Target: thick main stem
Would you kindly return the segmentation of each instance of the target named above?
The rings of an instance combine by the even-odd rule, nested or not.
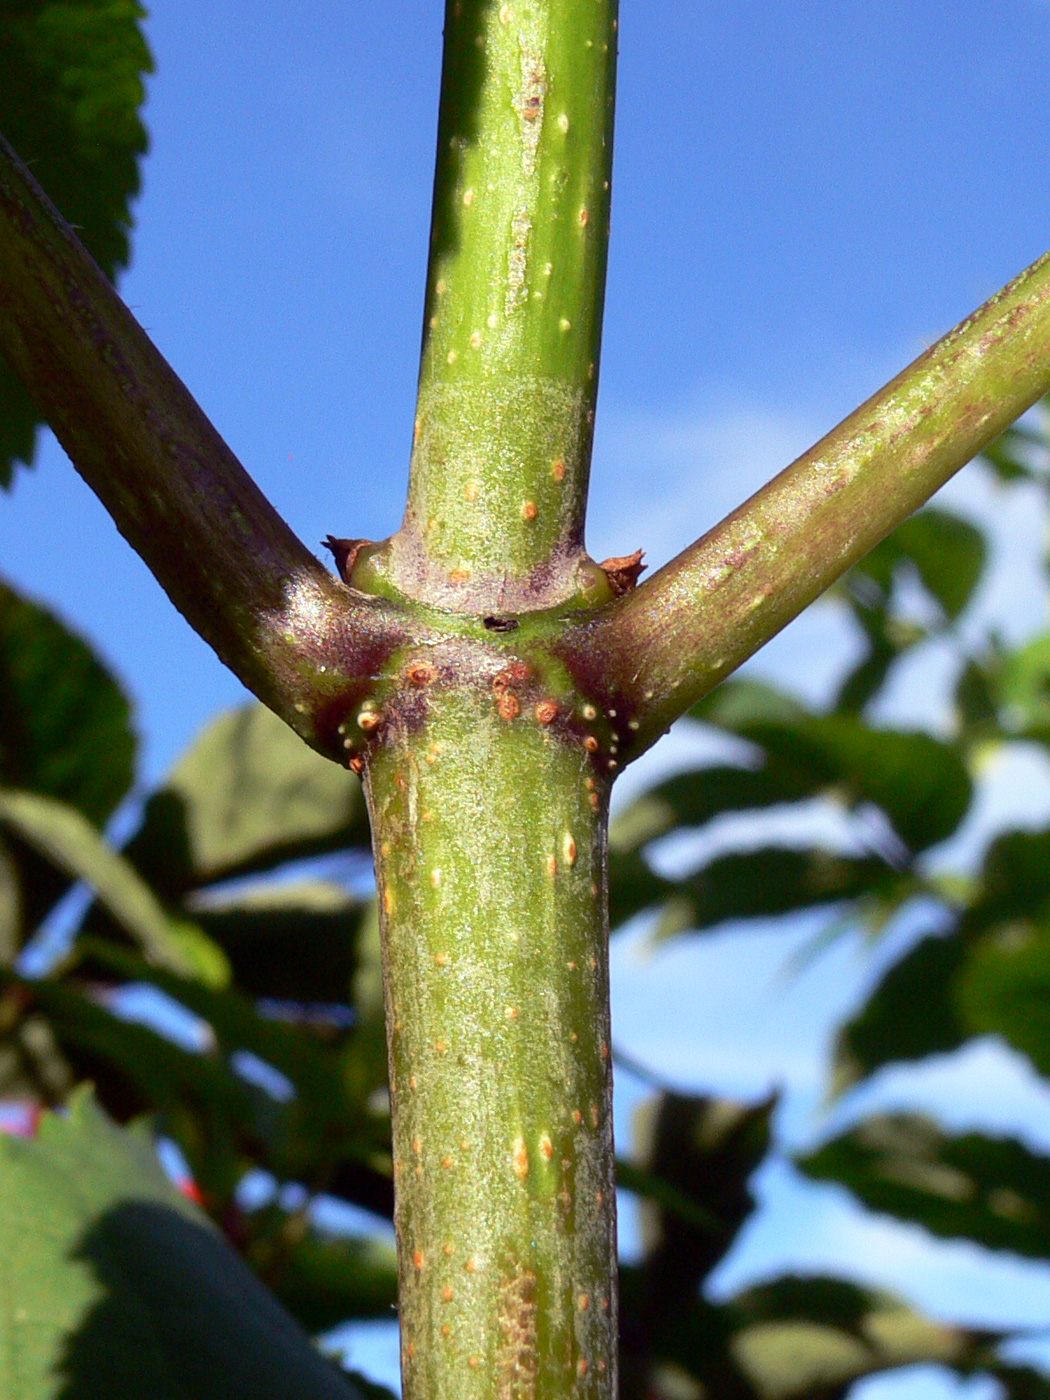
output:
[[[558,604],[602,582],[583,550],[583,527],[596,392],[609,220],[616,0],[448,0],[432,240],[411,480],[404,523],[383,561],[394,584],[405,593],[460,612],[517,612]]]
[[[586,748],[551,722],[519,662],[494,676],[491,689],[435,684],[428,689],[425,708],[392,706],[383,712],[383,741],[369,762],[368,785],[383,923],[393,1112],[404,1392],[411,1400],[506,1399],[614,1395],[616,1342],[615,1229],[608,1007],[605,829],[607,795]]]

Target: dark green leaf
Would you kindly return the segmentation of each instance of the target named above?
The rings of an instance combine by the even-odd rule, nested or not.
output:
[[[225,713],[208,726],[174,768],[165,787],[149,799],[141,828],[125,852],[157,889],[172,899],[203,885],[270,868],[281,862],[350,847],[369,850],[368,824],[360,783],[355,776],[313,752],[280,720],[262,705],[250,705]]]
[[[34,793],[0,790],[0,821],[69,875],[90,885],[119,926],[140,946],[148,958],[157,964],[196,975],[218,986],[229,978],[229,969],[220,950],[190,923],[171,919],[128,861],[109,846],[97,831],[76,809]]]
[[[706,930],[732,920],[774,917],[858,898],[872,892],[893,875],[881,861],[843,856],[822,849],[798,850],[782,847],[768,847],[752,852],[728,854],[715,859],[694,875],[678,883],[678,926],[657,930],[656,938],[687,928]]]
[[[216,990],[147,965],[122,950],[90,941],[85,945],[91,962],[129,982],[148,982],[209,1024],[216,1045],[207,1062],[231,1082],[218,1087],[217,1105],[229,1119],[228,1134],[249,1143],[253,1158],[282,1179],[308,1179],[327,1189],[339,1162],[349,1162],[370,1170],[382,1165],[389,1172],[389,1120],[368,1102],[372,1089],[385,1083],[385,1058],[375,1074],[370,1041],[360,1047],[356,1028],[345,1045],[326,1045],[305,1029],[261,1015],[252,1001],[232,989]],[[153,1083],[143,1081],[138,1065],[124,1061],[122,1070],[140,1085],[150,1107],[163,1108],[174,1102],[193,1105],[196,1056],[175,1060],[164,1052],[165,1077]],[[247,1094],[235,1068],[244,1051],[283,1076],[294,1091],[285,1102],[276,1103],[263,1093]],[[369,1192],[375,1183],[366,1175],[364,1187]],[[371,1197],[361,1203],[373,1208]]]
[[[121,1097],[119,1107],[127,1114],[160,1110],[171,1116],[173,1123],[183,1106],[188,1104],[228,1146],[235,1131],[254,1129],[253,1092],[212,1053],[203,1054],[188,1050],[143,1025],[122,1019],[66,982],[48,978],[37,981],[20,981],[11,977],[10,983],[21,986],[28,1001],[43,1012],[60,1044],[72,1055],[86,1055],[112,1067],[135,1092]]]
[[[839,688],[833,708],[838,713],[859,714],[883,687],[891,669],[906,647],[900,643],[896,644],[884,635],[875,635],[869,639],[869,648],[866,654],[846,676]]]
[[[948,1326],[923,1316],[894,1296],[837,1278],[786,1276],[748,1290],[720,1306],[699,1298],[664,1320],[655,1337],[643,1338],[628,1332],[622,1345],[623,1400],[703,1394],[726,1400],[843,1400],[853,1381],[912,1364],[944,1365],[965,1376],[984,1370],[998,1376],[1004,1368],[996,1349],[1002,1334]],[[642,1270],[622,1269],[622,1295],[633,1318],[643,1283]],[[1023,1385],[1017,1385],[1017,1400],[1029,1400]],[[1044,1400],[1041,1390],[1032,1388],[1030,1400]]]
[[[133,0],[22,0],[0,7],[0,127],[109,277],[128,263],[131,199],[139,187],[138,165],[148,140],[137,113],[145,94],[141,76],[153,67],[139,24],[145,11]],[[0,363],[0,485],[9,483],[14,460],[32,460],[37,415],[22,388]]]
[[[845,598],[866,641],[865,655],[843,681],[834,708],[839,713],[859,713],[880,691],[898,657],[930,636],[931,626],[908,619],[898,611],[896,587],[906,576],[918,577],[941,617],[931,625],[934,632],[953,622],[967,605],[983,573],[988,548],[982,535],[971,523],[938,508],[929,508],[908,519],[847,575],[836,591]]]
[[[998,709],[991,676],[986,666],[972,657],[967,660],[958,680],[955,693],[955,706],[962,728],[967,729],[998,725]]]
[[[671,897],[674,887],[670,882],[655,874],[640,854],[636,852],[625,853],[614,850],[610,852],[609,879],[610,925],[615,930],[637,914]]]
[[[835,787],[850,805],[869,802],[881,808],[902,840],[916,853],[947,838],[955,831],[968,810],[973,789],[960,752],[926,734],[873,729],[851,715],[834,715],[812,718],[792,726],[753,724],[740,733],[765,748],[770,767],[809,785],[812,791]]]
[[[397,1302],[397,1273],[395,1247],[376,1238],[326,1239],[311,1231],[282,1254],[272,1267],[259,1269],[277,1297],[304,1328],[318,1334],[352,1318],[390,1318]],[[250,1254],[251,1262],[260,1263]]]
[[[0,581],[0,783],[41,793],[73,805],[95,824],[101,826],[128,792],[133,782],[136,741],[130,726],[129,704],[116,681],[88,647],[47,610],[22,597]]]
[[[981,459],[987,463],[1002,482],[1013,482],[1020,480],[1041,479],[1041,474],[1033,469],[1033,455],[1041,452],[1045,456],[1046,440],[1043,432],[1023,422],[1017,422],[1007,429],[991,444],[982,450]],[[1045,399],[1041,410],[1045,415]]]
[[[803,1170],[811,1177],[834,1180],[846,1186],[869,1207],[921,1225],[935,1235],[966,1238],[990,1248],[1004,1248],[1033,1259],[1050,1254],[1050,1161],[1014,1140],[971,1134],[955,1137],[944,1134],[931,1119],[910,1113],[873,1116],[800,1161]]]
[[[916,853],[947,838],[957,828],[969,806],[972,788],[960,751],[924,733],[874,729],[851,714],[812,715],[770,688],[740,682],[721,687],[692,711],[693,716],[724,729],[760,747],[766,754],[766,766],[750,776],[725,781],[726,804],[749,799],[756,806],[834,791],[848,804],[871,803],[881,808],[902,840]],[[680,820],[689,821],[684,799],[690,779],[684,775],[673,789],[682,811]],[[702,810],[704,798],[712,806],[720,795],[714,778],[698,795],[697,810]]]
[[[724,1235],[724,1225],[714,1214],[699,1204],[678,1187],[629,1161],[618,1159],[616,1163],[616,1181],[619,1188],[629,1191],[660,1208],[664,1212],[675,1215],[680,1222],[696,1230],[718,1236]]]
[[[690,717],[733,733],[742,733],[755,724],[780,724],[788,726],[805,721],[811,716],[809,710],[793,697],[764,682],[747,679],[731,679],[716,688],[689,711]]]
[[[2,1295],[4,1346],[0,1348],[0,1389],[14,1400],[184,1400],[351,1400],[357,1393],[311,1346],[305,1336],[198,1212],[166,1181],[144,1134],[121,1131],[106,1119],[87,1095],[79,1095],[68,1118],[45,1117],[37,1142],[0,1138],[0,1239],[3,1258],[18,1265]]]
[[[967,918],[968,927],[980,929],[1000,921],[1029,918],[1043,910],[1050,901],[1050,831],[1038,832],[1013,831],[998,837],[987,850],[981,874],[981,890]]]
[[[1045,922],[1018,918],[996,925],[969,949],[955,992],[960,1012],[969,1030],[975,1034],[996,1033],[1029,1058],[1040,1074],[1050,1074],[1050,929]]]
[[[656,1191],[643,1198],[646,1259],[635,1288],[624,1296],[622,1322],[623,1335],[637,1366],[643,1356],[659,1348],[659,1338],[683,1311],[690,1314],[701,1282],[724,1255],[755,1205],[748,1181],[768,1150],[773,1099],[754,1106],[714,1099],[665,1094],[643,1106],[637,1117],[637,1165],[646,1179],[675,1194],[670,1201],[661,1201]],[[681,1201],[694,1203],[693,1219],[687,1219]]]
[[[147,964],[120,949],[93,941],[85,944],[89,956],[111,972],[118,972],[124,980],[148,982],[210,1024],[222,1052],[248,1051],[284,1075],[297,1088],[299,1100],[288,1108],[300,1119],[310,1116],[321,1120],[313,1123],[298,1121],[296,1131],[335,1146],[338,1134],[345,1135],[348,1108],[337,1054],[294,1026],[261,1015],[253,1001],[232,988],[216,989]]]
[[[992,1358],[996,1334],[969,1331],[929,1320],[892,1295],[835,1279],[787,1277],[750,1289],[727,1305],[734,1324],[730,1350],[761,1400],[816,1400],[841,1395],[849,1384],[864,1376],[911,1364],[930,1363],[947,1365],[968,1373]]]
[[[987,556],[987,547],[981,530],[958,516],[935,507],[928,507],[909,518],[858,565],[856,572],[866,574],[885,593],[889,592],[897,571],[902,565],[914,567],[926,591],[938,604],[947,620],[956,619],[969,601],[981,577]]]
[[[769,765],[757,770],[735,767],[711,767],[678,774],[646,792],[615,819],[610,830],[610,848],[615,851],[632,851],[677,827],[698,826],[725,812],[763,809],[776,804],[796,801],[812,795],[812,787],[781,766]]]
[[[1001,659],[994,678],[995,698],[1005,711],[1004,720],[1014,732],[1032,728],[1046,727],[1050,722],[1050,632],[1044,632],[1019,649],[1007,652]]]
[[[365,906],[334,883],[318,881],[308,883],[268,884],[222,901],[193,904],[193,918],[225,953],[229,960],[237,986],[249,995],[308,1003],[329,1002],[348,1003],[355,968],[358,930]]]
[[[1050,1378],[1030,1366],[999,1363],[987,1368],[1001,1386],[1005,1400],[1048,1400],[1050,1396]]]
[[[863,1007],[838,1032],[834,1056],[833,1092],[843,1093],[888,1063],[918,1059],[957,1048],[967,1037],[967,1029],[960,1020],[952,992],[963,962],[964,945],[960,937],[929,935],[888,970]]]

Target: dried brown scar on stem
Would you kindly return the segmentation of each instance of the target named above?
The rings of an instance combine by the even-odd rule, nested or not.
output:
[[[636,586],[640,575],[647,567],[643,562],[644,551],[640,549],[630,555],[606,558],[599,566],[606,575],[615,595],[621,596],[633,590]]]
[[[508,1400],[524,1400],[535,1396],[539,1362],[537,1316],[537,1276],[531,1269],[521,1269],[501,1285],[499,1319],[502,1335],[496,1358],[497,1393]]]

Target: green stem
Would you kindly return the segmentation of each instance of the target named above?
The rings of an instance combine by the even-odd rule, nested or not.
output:
[[[436,665],[434,652],[406,663],[416,694],[391,696],[377,714],[378,745],[370,759],[367,782],[382,915],[393,1119],[404,1392],[407,1400],[531,1400],[559,1396],[611,1397],[616,1391],[615,1209],[609,1040],[605,869],[606,785],[594,773],[588,751],[556,722],[560,706],[540,671],[517,658],[461,653]],[[475,679],[463,685],[465,663]]]
[[[595,403],[608,236],[616,17],[616,0],[448,0],[441,111],[424,337],[409,495],[403,527],[377,565],[402,592],[454,611],[512,613],[549,606],[604,584],[583,550],[583,528]],[[375,587],[375,574],[360,577]]]
[[[623,736],[621,758],[629,761],[651,744],[681,714],[769,640],[1050,388],[1050,253],[1039,260],[941,340],[748,501],[634,592],[569,630],[558,648],[580,686],[618,714],[631,716],[631,735]]]

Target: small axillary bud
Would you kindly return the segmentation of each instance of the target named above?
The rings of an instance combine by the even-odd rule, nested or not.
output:
[[[599,566],[605,574],[615,595],[622,596],[636,588],[640,574],[648,567],[643,563],[644,551],[640,549],[630,555],[606,558]]]
[[[340,578],[349,585],[357,556],[364,547],[375,542],[365,539],[342,539],[328,535],[322,545],[332,553]]]

